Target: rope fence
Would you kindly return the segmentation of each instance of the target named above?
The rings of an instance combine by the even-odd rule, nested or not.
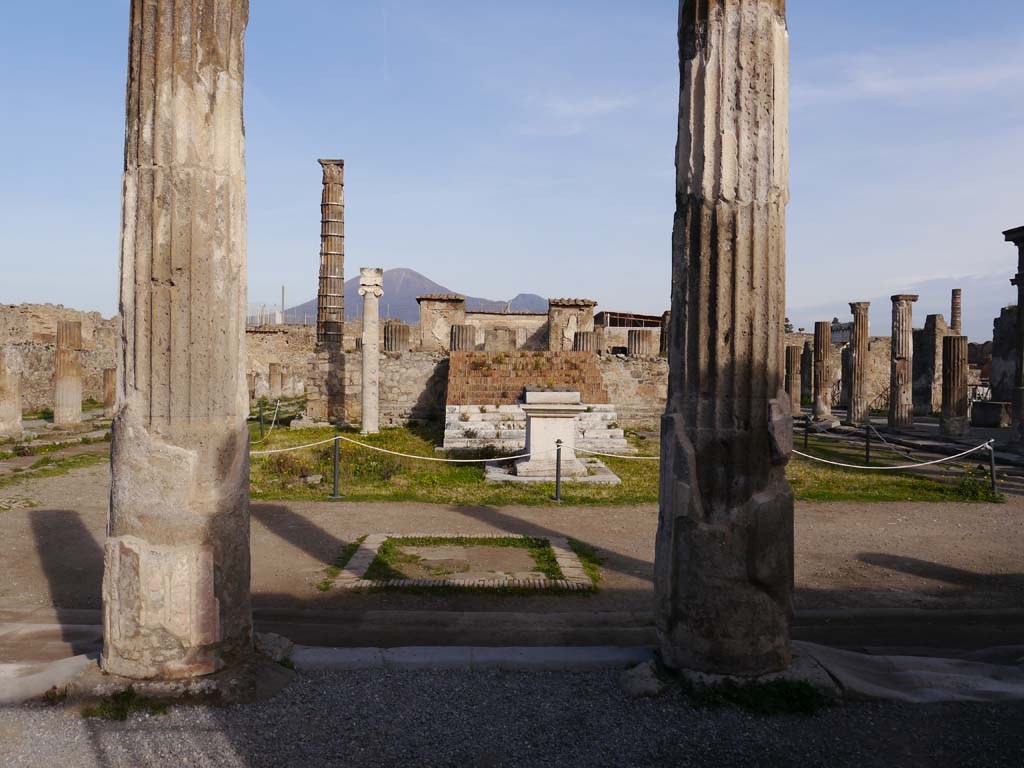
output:
[[[879,471],[890,470],[907,470],[941,463],[958,459],[985,448],[991,449],[995,441],[991,440],[975,447],[954,455],[908,465],[889,466],[855,465],[838,462],[813,456],[794,449],[793,453],[804,458],[830,465],[861,470],[875,470]]]
[[[272,418],[272,422],[268,431],[258,440],[252,442],[252,444],[258,444],[263,442],[267,439],[273,431],[277,421],[280,408],[281,400],[276,401],[275,411]],[[261,419],[262,417],[262,411],[261,413]]]

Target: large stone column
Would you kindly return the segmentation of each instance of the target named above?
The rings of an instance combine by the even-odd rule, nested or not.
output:
[[[174,679],[213,673],[251,651],[250,562],[248,496],[249,447],[245,369],[246,245],[246,194],[243,118],[243,40],[248,14],[248,0],[205,0],[200,12],[191,0],[132,0],[122,220],[120,309],[122,328],[119,393],[113,427],[111,502],[103,584],[104,646],[101,662],[107,672],[134,678]]]
[[[81,423],[82,417],[82,375],[81,352],[82,342],[81,321],[59,321],[57,326],[54,383],[54,424],[58,426],[72,427]]]
[[[7,438],[21,438],[23,434],[19,367],[14,364],[14,354],[8,350],[0,348],[0,437]]]
[[[786,346],[786,391],[789,396],[792,413],[799,414],[801,410],[801,366],[802,348],[798,346]]]
[[[317,321],[317,341],[322,344],[343,345],[344,303],[344,160],[322,159],[318,161],[322,167],[321,239]]]
[[[578,331],[574,333],[573,347],[573,351],[586,351],[595,352],[597,348],[595,331]]]
[[[968,371],[968,337],[958,335],[943,337],[943,383],[940,427],[942,434],[949,436],[965,436],[969,430]]]
[[[112,418],[115,412],[116,396],[116,384],[117,372],[116,368],[108,368],[103,370],[103,412],[104,418]]]
[[[1014,438],[1017,443],[1024,443],[1024,225],[1003,232],[1005,240],[1014,244],[1018,250],[1018,262],[1017,273],[1010,283],[1017,287],[1016,359],[1013,404]]]
[[[826,419],[831,417],[831,386],[832,382],[831,371],[832,346],[831,339],[831,324],[827,321],[820,321],[815,323],[814,345],[814,379],[813,414],[816,419]]]
[[[849,304],[853,317],[853,327],[851,343],[850,392],[848,411],[848,422],[854,425],[862,425],[870,420],[870,405],[867,384],[868,351],[869,343],[869,302],[854,302]]]
[[[653,331],[645,329],[632,329],[627,332],[627,355],[631,357],[651,357],[655,355],[654,348],[654,335]]]
[[[380,350],[379,299],[383,294],[383,269],[362,267],[360,271],[360,280],[359,295],[363,297],[362,332],[362,379],[361,398],[362,414],[361,419],[361,434],[375,434],[379,432],[379,354]]]
[[[387,320],[384,326],[384,348],[385,352],[399,353],[405,353],[409,351],[411,347],[411,326],[398,320]]]
[[[960,335],[962,331],[962,289],[956,288],[951,291],[951,322],[950,327],[952,331],[953,335]]]
[[[450,327],[450,349],[452,352],[459,351],[471,351],[476,349],[476,327],[471,325],[457,324]]]
[[[912,305],[919,297],[915,295],[895,295],[891,297],[892,303],[891,371],[890,380],[890,397],[888,419],[888,426],[895,428],[907,428],[913,425],[913,346]]]
[[[789,627],[793,585],[793,498],[784,475],[792,444],[790,401],[784,390],[785,214],[788,193],[787,65],[788,37],[782,0],[682,0],[679,21],[681,90],[677,160],[676,213],[673,240],[672,318],[668,401],[662,428],[660,513],[655,556],[656,621],[663,657],[667,665],[721,673],[757,674],[785,668],[790,659]]]

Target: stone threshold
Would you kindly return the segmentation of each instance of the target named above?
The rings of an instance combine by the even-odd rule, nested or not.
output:
[[[468,534],[447,532],[443,533],[414,533],[392,534],[381,533],[368,535],[335,580],[334,586],[343,589],[404,588],[424,588],[504,589],[511,588],[541,590],[591,591],[596,587],[586,573],[581,562],[564,537],[526,536],[519,534],[502,533],[494,534]],[[486,545],[487,539],[532,539],[547,540],[554,554],[563,579],[502,577],[491,579],[461,579],[456,576],[426,579],[417,578],[377,580],[364,578],[385,540],[427,538],[434,539],[464,539],[479,540],[481,545]]]
[[[612,486],[621,484],[621,480],[614,472],[598,459],[576,456],[577,460],[586,466],[592,474],[575,477],[566,475],[562,477],[562,483],[607,485]],[[518,483],[522,484],[541,483],[553,483],[557,480],[554,475],[548,476],[520,476],[515,474],[511,468],[487,464],[485,468],[485,481],[490,482]]]

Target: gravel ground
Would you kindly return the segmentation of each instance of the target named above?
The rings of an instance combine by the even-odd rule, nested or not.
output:
[[[1015,767],[1024,765],[1024,705],[950,705],[846,704],[807,718],[792,716],[761,717],[734,709],[694,710],[675,689],[658,699],[628,700],[618,687],[615,673],[547,673],[369,671],[349,673],[305,673],[274,701],[227,709],[179,705],[163,716],[135,716],[125,723],[82,719],[72,708],[24,708],[0,710],[0,764],[7,766],[296,766],[647,766],[838,766]]]

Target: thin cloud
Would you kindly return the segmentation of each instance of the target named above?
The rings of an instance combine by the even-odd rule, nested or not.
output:
[[[522,131],[528,135],[560,137],[578,135],[585,132],[603,119],[637,106],[638,102],[635,98],[612,95],[588,94],[577,95],[549,94],[533,94],[526,95],[524,107],[528,117]]]

